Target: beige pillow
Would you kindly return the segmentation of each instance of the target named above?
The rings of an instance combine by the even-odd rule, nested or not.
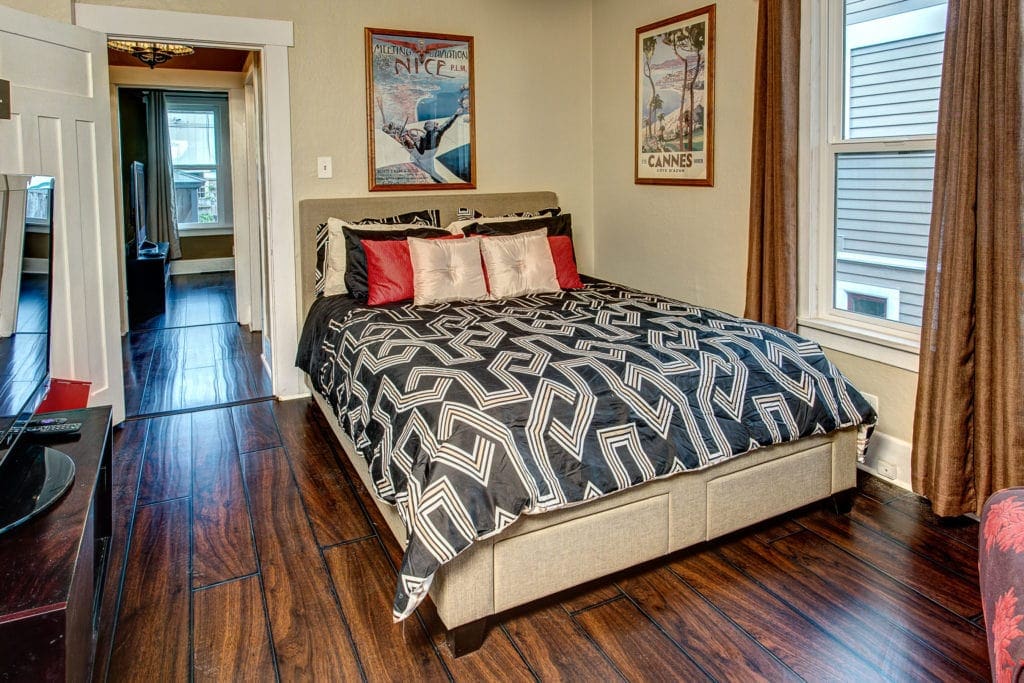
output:
[[[345,282],[346,260],[346,247],[343,228],[362,230],[400,230],[427,227],[420,225],[374,223],[364,224],[355,224],[332,217],[327,220],[328,239],[327,256],[325,264],[325,273],[324,296],[347,293]]]
[[[512,235],[481,238],[480,244],[492,298],[500,299],[539,293],[561,291],[547,238],[547,228],[537,230]]]
[[[455,240],[410,238],[408,242],[414,277],[414,305],[426,305],[456,300],[487,299],[487,288],[480,256],[480,238],[472,238]]]

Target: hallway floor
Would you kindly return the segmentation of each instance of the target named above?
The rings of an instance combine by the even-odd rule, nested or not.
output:
[[[167,293],[167,312],[146,321],[129,332],[122,347],[126,400],[126,413],[129,418],[234,403],[272,396],[271,385],[261,359],[262,335],[236,323],[233,272],[174,275]]]

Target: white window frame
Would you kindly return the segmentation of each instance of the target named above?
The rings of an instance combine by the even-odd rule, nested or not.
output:
[[[180,233],[187,233],[192,236],[231,234],[233,230],[233,207],[231,181],[230,117],[226,92],[222,98],[204,93],[175,92],[166,94],[167,109],[206,111],[214,109],[217,140],[217,162],[215,166],[217,173],[218,222],[212,223],[179,223],[178,228]],[[173,164],[174,168],[185,171],[209,169],[210,165]]]
[[[891,320],[883,320],[838,309],[834,270],[836,255],[835,232],[835,158],[838,153],[913,151],[935,151],[935,135],[921,135],[898,137],[845,139],[847,125],[844,109],[847,85],[844,76],[844,64],[848,55],[844,39],[843,0],[802,0],[801,77],[800,187],[807,190],[799,209],[800,238],[799,257],[798,329],[800,333],[831,348],[917,372],[921,328]]]

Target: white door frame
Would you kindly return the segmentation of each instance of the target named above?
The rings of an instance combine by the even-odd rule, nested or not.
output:
[[[260,92],[256,82],[259,77],[256,60],[250,58],[245,77],[244,94],[247,165],[248,178],[247,184],[249,194],[248,199],[251,226],[265,226],[265,195],[263,185],[263,166],[260,123],[262,119],[257,99]],[[249,278],[248,323],[251,331],[262,331],[264,327],[264,311],[263,248],[266,231],[261,228],[252,230],[245,246],[249,251],[244,257],[249,265],[247,274]],[[236,250],[241,252],[244,246],[238,243]]]
[[[262,91],[285,94],[264,99],[263,116],[264,172],[266,177],[268,266],[267,281],[270,308],[267,312],[264,334],[264,362],[271,368],[273,393],[276,397],[284,399],[308,394],[301,379],[301,372],[293,366],[298,342],[296,258],[296,239],[294,220],[288,58],[287,48],[294,44],[292,22],[285,21],[96,5],[75,3],[75,24],[110,35],[205,44],[228,45],[262,51]]]

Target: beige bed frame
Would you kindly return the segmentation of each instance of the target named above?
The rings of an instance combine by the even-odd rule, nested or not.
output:
[[[477,543],[438,572],[429,594],[449,634],[449,642],[456,657],[479,647],[486,633],[486,618],[537,599],[745,527],[821,499],[849,491],[856,485],[856,428],[762,449],[710,468],[661,479],[573,507],[523,518],[498,535]],[[315,259],[315,226],[331,216],[349,220],[390,215],[423,208],[440,208],[443,226],[455,218],[458,207],[468,207],[490,214],[557,206],[557,197],[551,192],[397,196],[300,201],[301,249],[304,311],[313,303],[312,276]],[[399,543],[405,546],[407,534],[395,508],[377,499],[365,461],[356,454],[351,440],[342,431],[326,400],[313,390],[314,398]]]

